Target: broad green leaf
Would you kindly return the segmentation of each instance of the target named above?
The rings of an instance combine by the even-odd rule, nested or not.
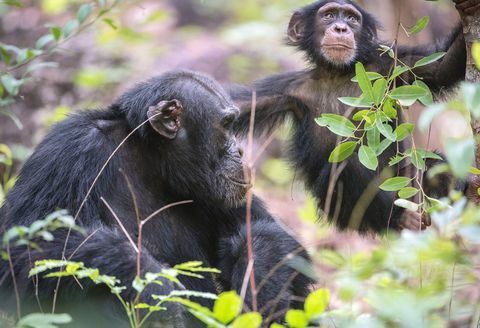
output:
[[[412,135],[414,127],[414,124],[408,123],[402,123],[404,124],[400,124],[395,130],[396,139],[397,141],[401,141]]]
[[[434,152],[419,148],[415,150],[420,154],[420,156],[424,159],[429,158],[431,159],[444,160],[444,158],[438,154]]]
[[[412,85],[418,86],[424,89],[427,93],[427,95],[418,99],[423,105],[428,106],[432,105],[433,103],[433,96],[429,88],[424,82],[420,80],[415,80]]]
[[[1,81],[3,85],[9,94],[13,96],[17,95],[19,91],[20,86],[23,84],[24,80],[19,80],[15,78],[11,75],[10,74],[6,74],[1,76]]]
[[[408,32],[409,35],[413,35],[418,33],[425,29],[426,26],[428,25],[430,18],[429,16],[425,16],[421,18],[417,21],[417,22]]]
[[[213,310],[214,315],[216,319],[225,324],[229,323],[240,313],[242,306],[242,302],[240,298],[235,291],[227,291],[229,292],[224,292],[220,294],[215,302]]]
[[[379,133],[378,129],[372,129],[367,131],[367,136],[368,146],[372,149],[376,151],[380,144],[380,131]]]
[[[480,43],[479,41],[475,41],[472,46],[472,56],[475,62],[477,69],[480,70]]]
[[[86,4],[81,5],[77,13],[77,18],[80,24],[84,22],[92,12],[92,8],[91,4],[86,3]]]
[[[376,72],[367,72],[367,76],[370,81],[373,81],[383,77],[382,75]],[[356,76],[355,76],[350,80],[353,82],[358,82],[358,80]]]
[[[361,62],[357,62],[355,66],[355,68],[356,76],[358,80],[358,84],[363,93],[366,100],[369,101],[374,101],[375,97],[374,98],[373,88],[363,65]]]
[[[428,92],[423,88],[418,86],[408,85],[406,86],[401,86],[396,88],[392,90],[389,96],[393,99],[400,100],[416,100],[422,97],[428,96]]]
[[[249,313],[245,313],[236,318],[232,325],[232,328],[257,328],[261,326],[262,322],[262,317],[259,313],[255,312],[251,312]]]
[[[413,202],[403,199],[398,199],[394,201],[394,203],[395,205],[409,210],[414,212],[418,210],[419,209],[419,205]]]
[[[407,199],[412,197],[418,193],[420,191],[416,188],[412,187],[406,187],[401,189],[400,189],[398,193],[398,196],[403,199]]]
[[[409,67],[403,66],[396,66],[394,70],[389,78],[389,80],[392,80],[404,73],[408,71],[409,71]]]
[[[329,157],[329,162],[331,163],[335,163],[340,162],[344,160],[352,155],[357,145],[357,142],[353,141],[347,141],[336,146],[334,150],[331,153]]]
[[[376,105],[380,105],[384,97],[387,90],[387,80],[382,77],[374,82],[373,87],[373,91],[374,101]]]
[[[419,60],[415,63],[414,68],[417,68],[423,66],[428,65],[440,59],[446,55],[446,52],[438,52],[433,54],[432,54]]]
[[[112,19],[108,18],[105,18],[101,20],[112,28],[112,29],[117,30],[118,28]]]
[[[381,189],[385,191],[397,191],[409,185],[411,180],[410,178],[406,177],[395,177],[387,179],[378,187]]]
[[[286,313],[286,317],[285,318],[288,325],[292,328],[303,328],[307,327],[309,322],[307,317],[304,311],[295,309],[291,309]]]
[[[64,26],[62,30],[64,37],[67,37],[71,35],[74,30],[78,28],[79,24],[80,23],[76,20],[69,20]]]
[[[358,98],[356,97],[341,97],[337,99],[339,100],[339,101],[348,106],[359,108],[370,108],[372,104],[372,102],[370,102],[366,101],[363,97]]]
[[[479,169],[475,167],[470,167],[469,169],[469,173],[476,175],[480,175],[480,169]]]
[[[58,327],[56,325],[68,324],[73,320],[69,314],[59,314],[37,313],[32,313],[27,315],[20,319],[16,325],[16,327],[22,328],[27,327],[50,328]]]
[[[370,147],[363,145],[359,148],[358,155],[359,159],[362,164],[367,168],[371,170],[375,170],[378,166],[378,160],[375,151],[370,148]]]
[[[475,143],[472,137],[468,139],[459,139],[461,140],[451,139],[447,140],[445,150],[446,156],[451,168],[454,175],[459,178],[465,178],[475,158]]]
[[[381,119],[377,119],[376,122],[376,126],[381,134],[388,139],[393,142],[396,141],[396,137],[393,131],[393,129],[391,125],[387,123],[383,123]]]
[[[397,111],[395,107],[396,103],[393,99],[388,98],[384,103],[382,109],[386,116],[392,119],[396,119],[398,114],[397,115]]]
[[[38,49],[40,49],[47,45],[49,43],[55,40],[54,37],[55,36],[51,34],[48,34],[44,35],[37,40],[35,47]]]
[[[329,303],[330,299],[330,294],[329,290],[324,288],[319,289],[310,293],[307,297],[304,305],[305,313],[309,319],[311,319],[318,315],[323,313],[327,307]]]
[[[420,152],[416,149],[415,149],[411,151],[410,156],[412,164],[418,169],[423,171],[426,169],[426,165],[423,157],[421,152]]]
[[[376,150],[376,155],[379,156],[393,143],[391,140],[387,139],[383,139],[380,144],[379,146]]]
[[[62,32],[61,28],[57,26],[54,26],[50,28],[50,31],[53,36],[55,40],[56,41],[60,40],[62,33]]]
[[[372,112],[369,110],[361,110],[357,112],[352,116],[352,120],[357,122],[360,121],[364,120],[367,115],[368,114]]]
[[[354,124],[348,119],[343,116],[335,114],[330,114],[326,113],[328,114],[323,114],[318,118],[315,119],[315,122],[320,126],[327,127],[331,131],[336,134],[342,136],[347,137],[351,136],[354,132],[356,128]]]

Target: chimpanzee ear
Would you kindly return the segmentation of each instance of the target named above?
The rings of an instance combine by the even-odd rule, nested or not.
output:
[[[174,139],[181,125],[180,117],[183,112],[183,108],[181,104],[178,100],[172,99],[174,100],[162,101],[157,104],[158,105],[148,107],[147,115],[149,122],[153,129],[161,135],[169,139]]]
[[[293,43],[298,43],[303,38],[305,30],[305,26],[303,18],[303,16],[300,12],[296,11],[292,16],[289,23],[288,28],[288,32],[287,30],[289,40]]]

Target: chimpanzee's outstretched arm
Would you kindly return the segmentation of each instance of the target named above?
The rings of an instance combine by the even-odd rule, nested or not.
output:
[[[296,256],[303,258],[305,263],[309,263],[310,259],[305,250],[297,241],[279,226],[263,207],[260,201],[254,199],[252,206],[252,221],[251,230],[253,242],[254,266],[255,279],[257,290],[256,296],[258,309],[266,316],[278,314],[284,315],[286,310],[291,307],[295,308],[301,306],[302,302],[297,300],[305,298],[308,293],[308,287],[312,284],[312,280],[290,266],[291,260]],[[220,262],[219,267],[222,272],[221,279],[225,289],[233,289],[240,293],[243,285],[248,266],[247,234],[246,225],[242,223],[240,229],[234,234],[221,240],[220,245]],[[252,306],[252,299],[250,285],[248,285],[245,300],[247,306]]]

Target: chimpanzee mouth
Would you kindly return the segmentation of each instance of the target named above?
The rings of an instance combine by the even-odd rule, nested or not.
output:
[[[341,48],[351,50],[353,50],[353,47],[350,46],[345,44],[323,44],[323,47],[328,48]]]

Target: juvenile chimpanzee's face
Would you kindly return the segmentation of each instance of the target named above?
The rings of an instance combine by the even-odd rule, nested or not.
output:
[[[325,5],[318,10],[316,18],[315,27],[317,36],[314,42],[321,55],[329,62],[335,65],[341,65],[350,64],[355,60],[357,46],[356,41],[357,37],[360,33],[362,24],[362,15],[356,8],[349,4],[332,3],[334,2]]]
[[[173,89],[167,100],[161,100],[155,105],[149,107],[148,116],[152,127],[160,136],[161,143],[165,158],[166,171],[170,172],[168,180],[174,192],[195,200],[221,204],[222,207],[231,207],[240,205],[243,201],[249,184],[245,182],[242,157],[242,151],[237,142],[232,130],[233,123],[239,114],[239,110],[233,103],[218,83],[207,77],[190,72],[178,79],[173,80],[169,88]]]

